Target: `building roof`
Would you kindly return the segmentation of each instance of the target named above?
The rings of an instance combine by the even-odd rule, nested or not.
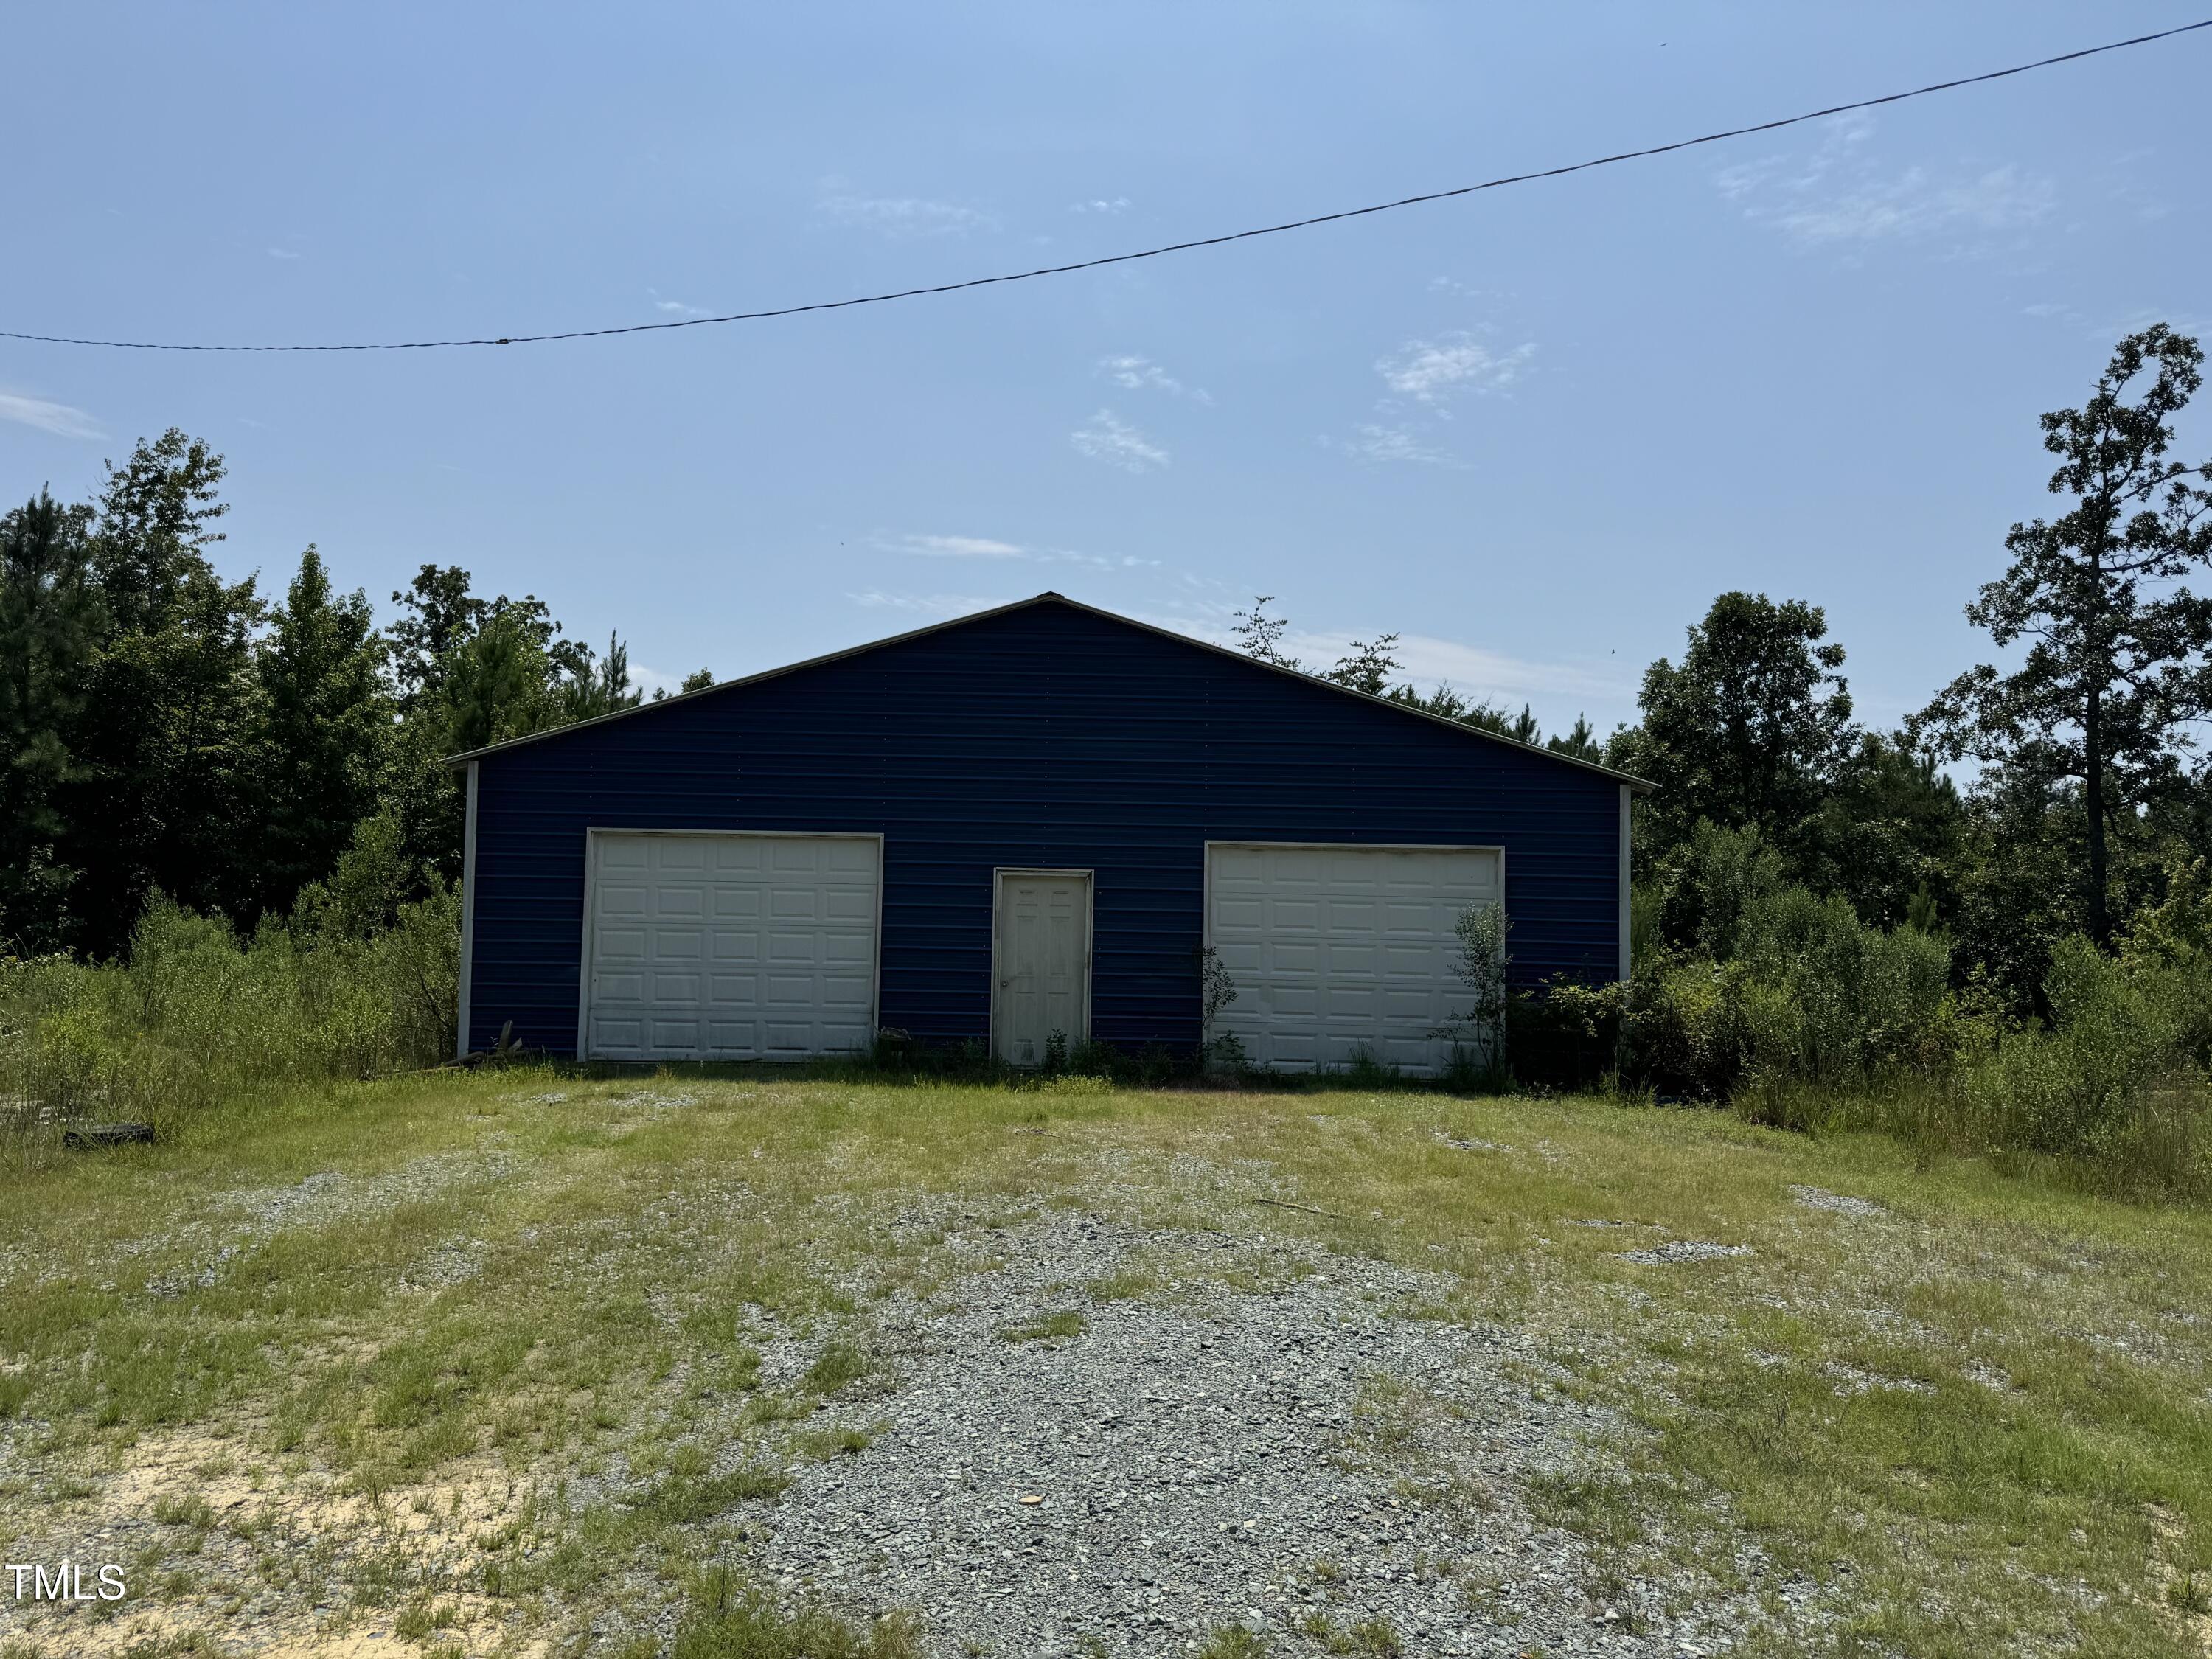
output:
[[[1403,717],[1428,721],[1474,739],[1501,744],[1613,779],[1638,793],[1650,793],[1655,787],[1647,781],[1607,766],[1342,685],[1324,678],[1260,659],[1177,632],[1084,604],[1050,590],[1030,598],[761,672],[449,756],[445,763],[456,766],[611,722],[647,716],[681,702],[714,696],[1042,605],[1057,605],[1164,638],[1195,651],[1207,653],[1389,710]]]

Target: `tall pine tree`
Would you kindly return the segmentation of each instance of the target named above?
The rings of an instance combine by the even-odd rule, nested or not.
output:
[[[2189,465],[2166,459],[2173,441],[2172,419],[2200,386],[2203,353],[2197,342],[2162,324],[2121,339],[2087,404],[2043,416],[2044,447],[2061,460],[2047,487],[2072,502],[2057,519],[2014,525],[2005,540],[2014,562],[1966,607],[1966,615],[2002,647],[2028,642],[2023,661],[2009,673],[1984,664],[1957,678],[1914,721],[1950,756],[1980,761],[1992,786],[2012,798],[2079,791],[2086,843],[2080,902],[2088,933],[2102,945],[2112,939],[2112,845],[2116,823],[2184,785],[2183,752],[2191,726],[2212,715],[2212,600],[2181,585],[2212,563],[2212,495],[2200,484],[2212,462]]]
[[[288,910],[301,886],[327,876],[351,840],[356,823],[373,812],[392,720],[381,676],[383,650],[365,593],[334,594],[327,571],[311,545],[271,621],[255,665],[258,689],[255,773],[260,842],[250,904],[256,909]]]
[[[80,717],[101,611],[89,572],[88,507],[58,504],[43,489],[38,497],[0,520],[0,950],[50,951],[70,943],[69,899],[77,873],[58,848],[67,832],[61,793],[81,772],[65,735]]]

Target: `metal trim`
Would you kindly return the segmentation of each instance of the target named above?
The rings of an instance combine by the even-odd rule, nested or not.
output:
[[[665,709],[687,700],[720,694],[1052,602],[1195,649],[1388,708],[1405,716],[1431,722],[1462,735],[1504,745],[1565,765],[1626,782],[1641,793],[1656,787],[1648,781],[1589,761],[1339,684],[1324,678],[1262,661],[1224,647],[1077,601],[1049,590],[1036,596],[738,678],[447,757],[448,766],[568,735],[589,727]]]
[[[1624,783],[1620,791],[1619,842],[1617,882],[1617,900],[1619,907],[1619,980],[1625,983],[1631,981],[1632,964],[1632,790]]]
[[[477,763],[471,760],[467,766],[457,1006],[456,1060],[465,1059],[468,1054],[472,1007],[473,948],[477,878],[477,866],[479,776]]]

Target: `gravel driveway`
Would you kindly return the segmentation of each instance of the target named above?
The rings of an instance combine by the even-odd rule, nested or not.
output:
[[[1717,1605],[1671,1613],[1685,1586],[1633,1585],[1613,1604],[1592,1597],[1595,1575],[1579,1540],[1534,1522],[1522,1498],[1530,1476],[1578,1465],[1606,1418],[1540,1385],[1554,1370],[1515,1333],[1413,1316],[1448,1292],[1449,1281],[1286,1241],[1127,1231],[1063,1211],[983,1240],[1005,1264],[963,1279],[947,1303],[890,1304],[876,1335],[896,1382],[890,1395],[842,1408],[846,1420],[880,1430],[864,1453],[805,1467],[770,1514],[774,1536],[741,1558],[788,1593],[814,1593],[854,1613],[921,1608],[933,1654],[1182,1655],[1232,1622],[1266,1635],[1276,1653],[1684,1654],[1722,1650],[1741,1610]],[[1184,1264],[1162,1292],[1105,1300],[1083,1286],[1161,1260]],[[1055,1313],[1073,1334],[1030,1337]]]

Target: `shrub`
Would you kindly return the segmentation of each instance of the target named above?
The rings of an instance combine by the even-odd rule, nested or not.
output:
[[[149,1121],[165,1133],[189,1116],[240,1095],[306,1082],[365,1078],[435,1063],[452,1053],[458,981],[458,899],[443,885],[423,900],[400,907],[391,926],[364,938],[270,919],[244,941],[223,921],[198,915],[158,896],[137,923],[125,962],[91,965],[59,957],[0,959],[0,1097],[23,1103],[18,1114],[48,1126],[94,1116]]]
[[[2155,1089],[2187,1087],[2186,1065],[2174,996],[2157,974],[2135,970],[2105,956],[2086,939],[2074,935],[2057,945],[2045,988],[2054,1014],[2050,1032],[2016,1032],[2002,1039],[1990,1058],[1966,1074],[1966,1098],[1996,1143],[2039,1152],[2109,1155],[2129,1136]]]

